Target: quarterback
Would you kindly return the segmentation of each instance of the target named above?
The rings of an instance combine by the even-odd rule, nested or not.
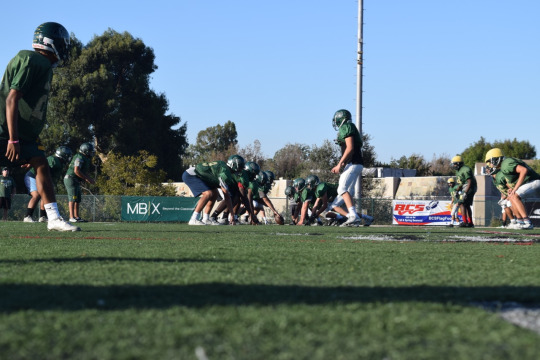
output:
[[[331,172],[337,174],[341,173],[338,186],[338,195],[342,197],[348,210],[348,219],[341,225],[346,226],[356,226],[361,222],[361,218],[356,211],[354,201],[356,180],[361,176],[363,168],[362,143],[361,136],[357,128],[352,122],[352,118],[351,114],[348,110],[342,109],[335,112],[332,122],[333,127],[338,132],[337,143],[341,148],[342,155],[337,165],[331,169]]]
[[[35,170],[37,187],[49,219],[47,226],[48,230],[69,231],[77,231],[81,229],[63,220],[59,213],[48,163],[39,140],[39,136],[46,123],[46,117],[47,105],[53,72],[53,68],[61,62],[68,59],[70,39],[67,31],[62,25],[52,22],[46,22],[37,27],[34,33],[32,46],[34,51],[22,50],[9,62],[0,83],[0,163],[5,164],[31,166]]]

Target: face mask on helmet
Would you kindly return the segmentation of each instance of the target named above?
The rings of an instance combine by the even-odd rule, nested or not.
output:
[[[293,188],[294,188],[296,192],[300,192],[304,190],[305,186],[306,186],[305,181],[303,178],[298,178],[293,181]]]
[[[319,178],[315,175],[309,175],[306,179],[306,185],[309,190],[313,190],[314,189],[318,186],[320,182]]]
[[[352,121],[352,117],[350,112],[348,110],[342,109],[335,112],[332,122],[333,128],[337,131],[343,124],[347,122]]]
[[[56,65],[61,61],[65,61],[69,58],[70,40],[69,34],[65,28],[65,27],[60,24],[53,22],[47,22],[38,26],[34,33],[32,48],[37,49],[44,50],[53,54],[59,60],[54,64]]]
[[[241,156],[237,155],[233,155],[227,160],[227,165],[231,170],[232,171],[236,173],[240,172],[244,169],[245,163],[244,159]]]

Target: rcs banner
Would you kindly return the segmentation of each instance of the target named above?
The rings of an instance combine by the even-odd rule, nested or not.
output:
[[[451,221],[451,210],[452,206],[450,201],[398,200],[392,201],[393,211],[393,224],[406,225],[448,225]],[[458,216],[461,220],[461,215]]]
[[[155,222],[165,221],[188,222],[199,198],[191,197],[152,197],[130,196],[122,196],[122,211],[121,216],[123,221],[132,221]]]

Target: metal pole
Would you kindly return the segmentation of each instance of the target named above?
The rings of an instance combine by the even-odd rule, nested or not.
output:
[[[356,108],[356,125],[359,131],[361,138],[362,136],[362,82],[363,72],[362,74],[363,66],[363,0],[358,0],[358,33],[357,56],[357,92],[356,101],[357,99]],[[360,175],[357,181],[355,189],[355,193],[356,207],[361,209],[361,198],[362,180],[362,176]]]

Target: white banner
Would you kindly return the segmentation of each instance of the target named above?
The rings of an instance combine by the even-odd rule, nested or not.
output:
[[[393,224],[404,225],[448,225],[451,221],[451,201],[412,200],[395,200],[392,202],[393,210]],[[461,216],[459,213],[459,217],[461,220]]]

